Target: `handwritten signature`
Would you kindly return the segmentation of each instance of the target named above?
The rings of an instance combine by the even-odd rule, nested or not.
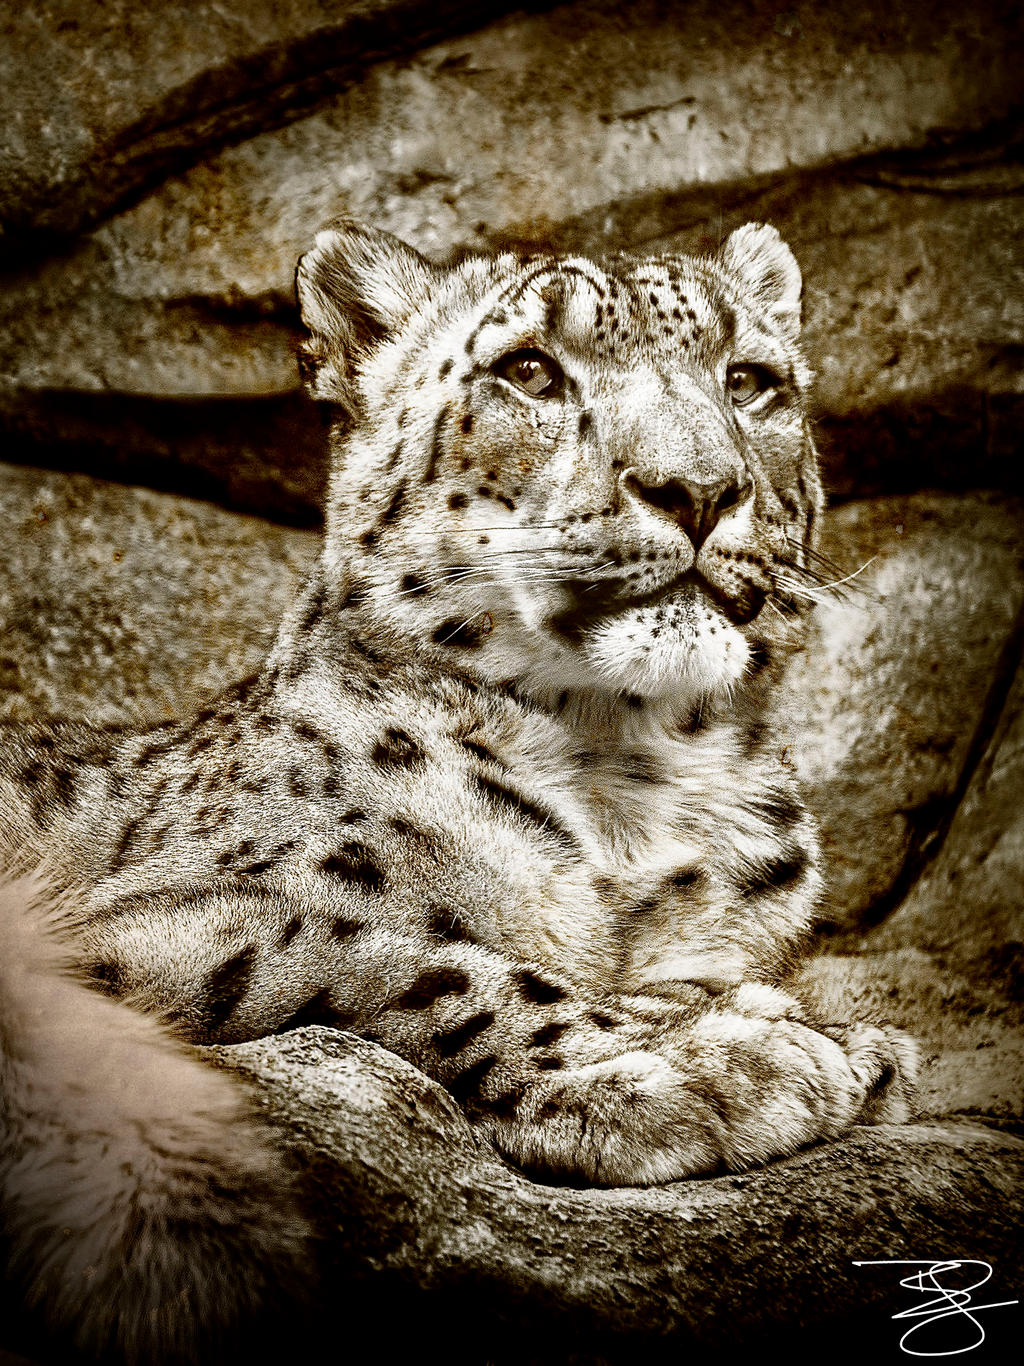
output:
[[[923,1267],[900,1281],[902,1287],[930,1297],[922,1303],[891,1316],[894,1321],[915,1320],[900,1339],[900,1347],[907,1354],[922,1357],[952,1356],[972,1351],[986,1340],[985,1329],[976,1316],[981,1311],[1019,1304],[1018,1300],[1001,1301],[980,1305],[972,1304],[972,1294],[991,1279],[993,1272],[990,1263],[973,1259],[934,1261],[921,1259],[854,1261],[855,1266]],[[944,1320],[951,1320],[938,1331],[934,1326]],[[960,1274],[965,1268],[975,1268],[964,1275]],[[950,1347],[950,1341],[964,1344]],[[977,1278],[964,1283],[970,1275]]]

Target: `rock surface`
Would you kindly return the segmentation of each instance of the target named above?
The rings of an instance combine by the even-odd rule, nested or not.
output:
[[[826,918],[843,927],[877,923],[908,890],[925,851],[942,834],[989,729],[996,724],[1009,680],[1005,658],[1024,600],[1024,504],[992,494],[957,497],[920,494],[905,498],[864,500],[832,511],[820,547],[837,564],[835,579],[855,574],[842,598],[825,597],[814,612],[808,649],[791,666],[783,715],[793,760],[820,821],[830,884]]]
[[[150,491],[32,469],[0,466],[0,506],[4,508],[0,586],[0,716],[82,715],[105,723],[139,715],[163,719],[175,714],[197,695],[211,694],[248,673],[271,643],[278,619],[290,601],[298,577],[315,556],[317,537],[223,511],[207,504],[174,499]]]
[[[563,1360],[566,1344],[616,1362],[645,1349],[753,1345],[778,1321],[806,1330],[848,1319],[867,1340],[872,1326],[888,1324],[894,1284],[851,1264],[858,1259],[924,1255],[937,1236],[959,1255],[995,1261],[1005,1287],[1024,1269],[1016,1199],[1024,1173],[1024,1141],[964,1122],[855,1130],[839,1143],[805,1152],[757,1172],[648,1189],[574,1190],[527,1181],[480,1144],[447,1094],[407,1064],[364,1040],[313,1027],[278,1039],[214,1050],[224,1062],[258,1083],[264,1109],[313,1177],[316,1203],[337,1234],[340,1265],[371,1266],[409,1293],[414,1287],[442,1297],[457,1287],[467,1307],[469,1333],[487,1322],[500,1359],[514,1350],[523,1301],[533,1306],[530,1329],[539,1360]],[[453,1347],[465,1346],[457,1325]]]
[[[353,80],[366,60],[407,49],[494,13],[494,5],[442,0],[427,5],[413,0],[251,0],[243,6],[192,0],[152,0],[143,7],[131,0],[104,0],[104,4],[31,2],[6,8],[0,44],[0,252],[37,248],[39,235],[71,233],[108,212],[127,196],[218,143],[290,117],[322,95]]]

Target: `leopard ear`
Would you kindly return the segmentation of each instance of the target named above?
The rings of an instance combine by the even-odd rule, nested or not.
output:
[[[731,233],[718,252],[718,262],[740,282],[745,292],[794,340],[798,337],[801,326],[801,306],[802,278],[796,259],[775,228],[769,224],[749,223]]]
[[[311,335],[300,351],[300,368],[311,392],[317,397],[341,399],[354,361],[364,352],[400,327],[431,291],[437,269],[412,248],[388,233],[342,219],[318,231],[313,248],[300,258],[296,273],[296,287],[302,320]]]

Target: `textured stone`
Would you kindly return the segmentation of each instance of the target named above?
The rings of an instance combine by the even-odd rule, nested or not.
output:
[[[404,51],[494,13],[494,5],[442,0],[252,0],[225,4],[194,0],[152,0],[143,7],[133,0],[33,0],[4,7],[0,37],[0,253],[38,249],[40,236],[72,232],[106,214],[124,198],[225,139],[283,120],[354,78],[367,58]]]
[[[221,1059],[257,1083],[261,1106],[313,1179],[314,1200],[330,1230],[338,1288],[371,1271],[386,1282],[393,1309],[415,1288],[445,1301],[456,1290],[464,1310],[452,1332],[456,1351],[485,1326],[500,1325],[507,1348],[521,1350],[524,1328],[545,1360],[560,1360],[567,1344],[610,1360],[635,1360],[640,1349],[757,1345],[781,1333],[798,1346],[819,1328],[845,1324],[859,1346],[875,1339],[873,1323],[890,1332],[894,1284],[852,1266],[854,1259],[936,1256],[938,1247],[995,1262],[1000,1285],[1010,1287],[1021,1266],[1018,1209],[1024,1166],[1024,1142],[964,1122],[853,1130],[848,1137],[755,1172],[648,1189],[570,1190],[526,1181],[476,1140],[447,1094],[407,1064],[367,1042],[316,1027],[277,1039],[216,1050]],[[330,1280],[323,1295],[338,1293]]]
[[[278,618],[291,599],[297,577],[315,554],[317,537],[224,512],[211,506],[75,476],[0,466],[0,504],[3,508],[0,590],[0,716],[83,715],[105,722],[138,715],[173,716],[201,695],[214,692],[250,672],[272,641]]]
[[[878,922],[905,893],[923,851],[947,822],[960,795],[961,777],[972,756],[979,728],[991,723],[986,708],[1004,646],[1024,599],[1024,525],[1020,503],[990,494],[959,498],[923,494],[903,499],[870,500],[841,507],[828,520],[822,548],[841,567],[838,578],[872,561],[854,580],[845,601],[825,599],[815,610],[807,652],[793,661],[784,713],[793,760],[820,819],[830,883],[827,916],[834,924],[849,927]]]
[[[877,946],[911,944],[933,951],[953,967],[985,985],[1002,982],[1010,999],[1024,1004],[1024,898],[1021,891],[1024,866],[1024,673],[1016,672],[986,748],[975,756],[976,766],[939,845],[902,902],[872,939]],[[1019,626],[1004,652],[1003,670],[1019,664],[1023,639]]]

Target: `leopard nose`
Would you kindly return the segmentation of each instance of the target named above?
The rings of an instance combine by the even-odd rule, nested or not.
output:
[[[695,550],[699,550],[724,514],[748,501],[754,491],[752,480],[731,475],[717,481],[705,483],[690,479],[677,478],[655,485],[646,483],[631,470],[625,477],[624,484],[637,498],[676,521],[687,534]]]

